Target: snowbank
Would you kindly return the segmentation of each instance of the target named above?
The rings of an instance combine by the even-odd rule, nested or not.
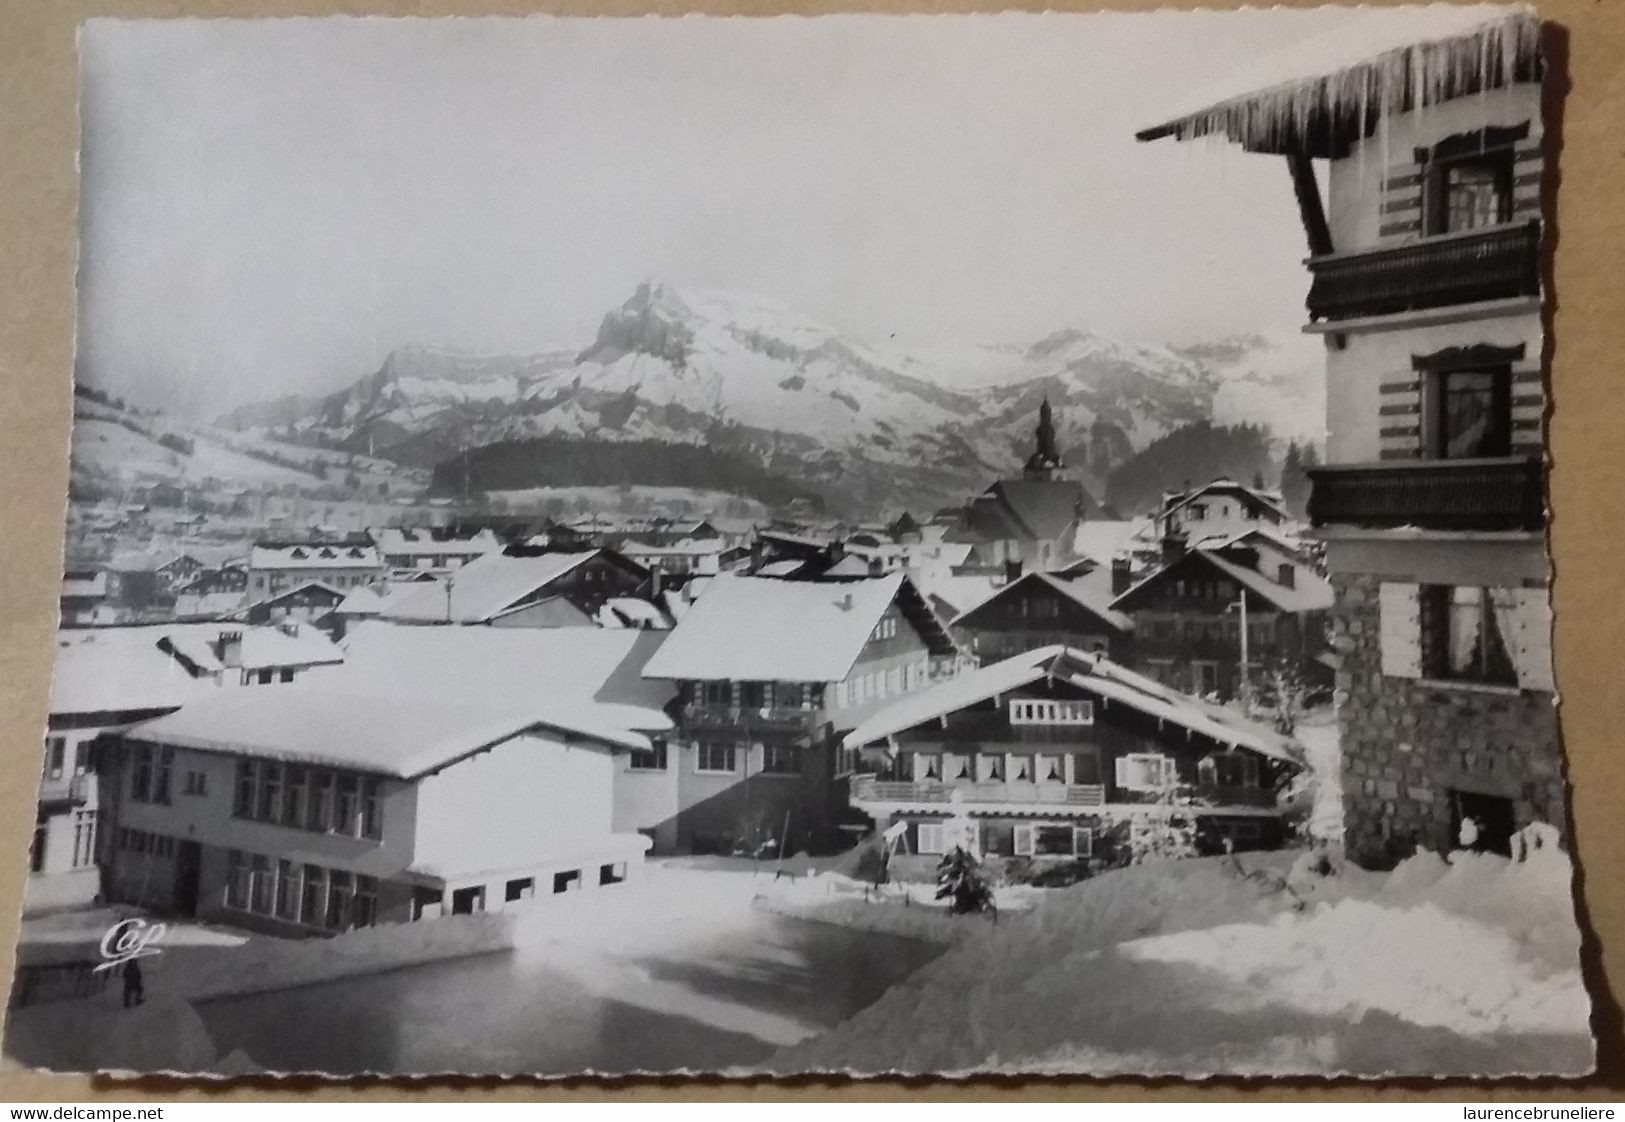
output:
[[[775,1056],[773,1069],[924,1072],[1018,1071],[1093,1074],[1581,1074],[1594,1066],[1588,1002],[1581,982],[1567,858],[1549,845],[1520,863],[1485,855],[1419,855],[1385,876],[1351,868],[1310,883],[1291,853],[1148,864],[1110,873],[1048,896],[1028,918],[971,935],[842,1026]]]
[[[792,918],[944,944],[958,942],[999,923],[1007,923],[1032,907],[1046,890],[1020,886],[1000,887],[994,894],[999,913],[998,919],[982,915],[952,916],[943,902],[934,899],[935,883],[891,883],[879,889],[840,874],[826,873],[789,882],[776,882],[756,897],[756,905],[770,912]]]

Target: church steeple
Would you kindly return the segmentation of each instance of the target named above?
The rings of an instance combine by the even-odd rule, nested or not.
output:
[[[1061,478],[1066,466],[1056,446],[1056,434],[1051,406],[1046,395],[1041,405],[1036,433],[1036,445],[1034,453],[1027,460],[1024,470],[1024,478],[1043,480]]]

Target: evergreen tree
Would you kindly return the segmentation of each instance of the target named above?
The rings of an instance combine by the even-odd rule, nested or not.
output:
[[[1281,491],[1283,500],[1290,513],[1297,518],[1305,518],[1309,494],[1309,481],[1307,470],[1313,456],[1313,446],[1302,448],[1294,441],[1288,444],[1281,470]]]
[[[947,900],[950,914],[963,914],[994,910],[992,890],[979,870],[976,859],[961,846],[956,846],[944,856],[938,864],[936,900]]]

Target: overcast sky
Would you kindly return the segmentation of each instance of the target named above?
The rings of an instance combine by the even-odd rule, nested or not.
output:
[[[81,34],[84,81],[80,363],[87,377],[118,392],[208,411],[284,393],[332,390],[374,370],[395,346],[420,344],[502,352],[585,346],[603,315],[647,278],[769,295],[856,337],[1028,343],[1066,325],[1161,342],[1301,325],[1304,241],[1282,161],[1216,145],[1136,144],[1132,134],[1260,53],[1350,14],[1298,12],[737,19],[92,21]]]

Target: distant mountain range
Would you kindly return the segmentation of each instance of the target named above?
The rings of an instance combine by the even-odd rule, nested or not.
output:
[[[1266,426],[1280,439],[1318,440],[1323,424],[1323,374],[1316,344],[1297,335],[1250,335],[1180,347],[1125,343],[1082,329],[1061,330],[1028,346],[972,346],[908,351],[856,340],[771,301],[748,295],[682,291],[664,283],[647,283],[604,317],[595,339],[581,352],[483,356],[409,346],[392,352],[379,370],[326,398],[289,397],[236,409],[218,422],[226,427],[383,457],[428,468],[483,446],[546,437],[555,464],[560,440],[700,445],[825,497],[832,509],[873,511],[954,503],[1020,466],[1030,448],[1039,403],[1047,396],[1055,409],[1061,444],[1078,476],[1099,491],[1110,471],[1158,436],[1187,423],[1252,421]],[[539,458],[534,486],[547,485],[546,458]]]

